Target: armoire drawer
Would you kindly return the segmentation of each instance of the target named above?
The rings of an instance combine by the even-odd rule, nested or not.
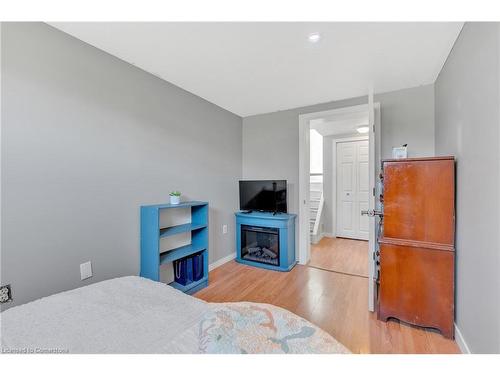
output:
[[[430,249],[429,248],[380,243],[380,276],[379,303],[378,310],[380,319],[384,321],[391,317],[396,318],[408,323],[426,327],[438,328],[446,337],[453,338],[454,334],[454,251]]]

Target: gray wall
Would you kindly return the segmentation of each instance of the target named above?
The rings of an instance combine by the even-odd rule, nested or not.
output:
[[[436,153],[440,155],[452,155],[456,156],[457,189],[456,193],[457,215],[456,254],[457,258],[456,301],[456,322],[471,351],[475,353],[500,353],[500,234],[500,151],[499,86],[500,82],[499,47],[499,24],[466,23],[435,84],[436,112]]]
[[[289,184],[289,212],[298,213],[299,201],[298,194],[299,138],[298,115],[306,113],[315,112],[367,103],[367,96],[271,113],[247,117],[243,118],[243,167],[242,172],[244,178],[276,178],[287,179]],[[432,84],[424,86],[374,95],[375,102],[381,102],[381,148],[382,158],[391,157],[392,148],[408,142],[409,156],[434,156],[434,88]],[[326,184],[325,188],[331,190],[331,172],[324,176]],[[326,203],[324,215],[332,216],[330,206]],[[324,230],[329,232],[328,227]]]
[[[233,213],[238,207],[238,180],[241,175],[242,118],[44,24],[36,23],[3,24],[2,29],[2,203],[1,284],[12,283],[15,304],[112,277],[139,274],[139,205],[168,201],[169,190],[180,189],[186,198],[210,201],[210,262],[216,261],[234,251]],[[79,264],[92,259],[94,278],[80,282]],[[224,222],[229,224],[228,234],[222,235],[221,226]]]

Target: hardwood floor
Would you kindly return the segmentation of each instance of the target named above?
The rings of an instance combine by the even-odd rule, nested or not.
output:
[[[332,238],[324,237],[316,244],[311,246],[311,257],[308,266],[315,267],[327,270],[368,277],[368,241],[354,240],[342,238]]]
[[[278,272],[247,266],[231,261],[209,273],[209,286],[194,295],[209,302],[223,302],[246,301],[268,303],[285,308],[307,319],[331,334],[354,353],[460,353],[455,342],[444,338],[436,332],[412,327],[393,321],[386,323],[377,320],[375,314],[367,311],[367,278],[347,275],[323,270],[311,267],[298,265],[289,272]]]

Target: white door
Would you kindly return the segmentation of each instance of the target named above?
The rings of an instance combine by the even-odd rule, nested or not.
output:
[[[357,224],[358,238],[365,240],[369,240],[369,220],[367,216],[361,214],[362,211],[369,209],[369,194],[370,190],[369,179],[369,140],[359,142],[357,149],[357,197],[358,199],[356,209],[357,219],[359,220]]]
[[[380,106],[377,107],[377,118],[375,118],[375,109],[374,102],[373,87],[370,87],[368,95],[369,129],[369,160],[368,164],[369,174],[369,178],[368,211],[374,212],[375,208],[375,196],[376,192],[375,185],[375,168],[376,152],[380,156],[380,136],[376,141],[375,134],[375,127],[380,133]],[[374,215],[366,216],[368,223],[368,271],[369,275],[368,280],[368,310],[374,312],[376,295],[376,263],[375,259],[376,249],[376,228],[377,222]]]
[[[367,210],[369,205],[369,143],[367,139],[360,141],[352,141],[337,143],[336,171],[337,179],[337,236],[364,240],[368,240],[369,236],[369,227],[368,218],[361,215],[361,210]]]

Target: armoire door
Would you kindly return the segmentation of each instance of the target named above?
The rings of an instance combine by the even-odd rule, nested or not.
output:
[[[369,145],[368,140],[362,140],[360,141],[350,141],[337,143],[336,160],[337,220],[336,236],[364,240],[368,240],[369,234],[369,218],[361,215],[361,210],[369,210]]]

